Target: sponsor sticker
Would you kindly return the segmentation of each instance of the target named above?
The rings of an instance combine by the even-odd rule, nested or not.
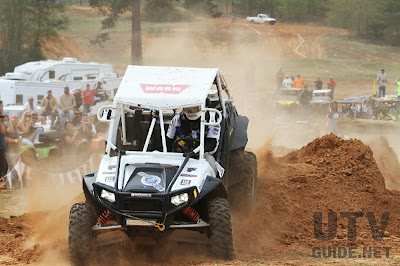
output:
[[[161,178],[157,176],[148,174],[143,172],[138,172],[137,174],[140,176],[142,176],[141,181],[142,184],[146,186],[151,186],[155,188],[159,191],[161,192],[164,191],[164,188],[161,184],[160,186],[161,180]]]
[[[105,176],[105,182],[111,182],[115,180],[115,176]]]
[[[117,165],[108,165],[108,169],[111,170],[117,167],[115,166]]]
[[[191,184],[191,180],[183,179],[182,179],[180,184],[184,186],[189,186]]]
[[[102,174],[107,174],[114,175],[117,173],[115,172],[110,172],[112,171],[109,172],[105,171],[107,172],[102,172]]]
[[[187,169],[188,172],[196,171],[198,169],[194,167],[190,167],[188,168]]]
[[[147,198],[151,197],[151,194],[149,193],[131,193],[131,197],[138,197]]]
[[[190,177],[194,178],[195,177],[199,177],[197,175],[191,174],[182,174],[179,176],[186,177]]]
[[[159,93],[168,94],[178,94],[180,93],[190,86],[191,85],[178,84],[174,85],[170,84],[140,84],[141,87],[144,93],[150,93],[161,94]]]

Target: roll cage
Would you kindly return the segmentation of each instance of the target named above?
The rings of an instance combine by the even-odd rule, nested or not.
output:
[[[167,152],[166,133],[170,122],[180,108],[191,107],[183,104],[175,109],[171,108],[157,108],[116,100],[112,105],[102,106],[98,111],[98,120],[105,122],[110,122],[110,129],[106,139],[107,143],[106,152],[109,156],[112,150],[117,151],[123,150],[125,154],[150,154],[154,156],[154,151],[159,151],[161,156],[184,156],[180,153],[172,152]],[[218,102],[214,108],[208,107],[206,98],[201,105],[200,144],[193,152],[199,155],[199,159],[204,159],[205,130],[206,126],[218,126],[227,115],[226,106],[226,102],[233,102],[233,99],[228,89],[225,81],[222,75],[218,71],[213,84],[216,85],[218,93]],[[223,91],[225,91],[227,98],[224,98]]]

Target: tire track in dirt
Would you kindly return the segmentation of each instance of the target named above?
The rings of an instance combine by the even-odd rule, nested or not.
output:
[[[296,47],[295,52],[304,58],[308,58],[297,50],[305,43],[305,41],[301,36],[300,34],[297,34],[301,41],[301,43]]]
[[[245,26],[257,33],[260,37],[261,35],[261,33],[252,27],[251,27],[248,25],[244,23],[240,23],[240,24]]]

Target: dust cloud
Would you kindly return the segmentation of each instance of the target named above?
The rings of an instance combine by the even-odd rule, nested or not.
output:
[[[372,150],[360,142],[351,140],[344,141],[330,135],[312,142],[326,133],[326,126],[323,118],[315,129],[297,124],[293,118],[282,115],[281,111],[274,109],[272,98],[276,87],[275,74],[280,66],[285,67],[285,58],[298,56],[293,50],[298,44],[298,37],[293,31],[314,36],[331,34],[329,30],[296,25],[275,25],[273,29],[260,25],[246,25],[240,22],[231,24],[227,19],[200,19],[195,23],[173,27],[166,27],[143,36],[143,50],[146,65],[198,67],[216,67],[221,70],[233,95],[239,114],[245,115],[250,119],[248,148],[257,153],[259,175],[258,200],[250,219],[233,213],[234,240],[239,261],[256,262],[258,258],[288,250],[307,250],[312,243],[309,217],[326,195],[330,195],[328,190],[319,190],[318,184],[328,187],[335,186],[336,177],[347,184],[338,188],[342,196],[351,185],[357,187],[357,183],[348,183],[347,174],[325,176],[325,163],[329,161],[339,170],[348,164],[335,162],[335,155],[357,154],[359,148],[363,151],[364,160],[352,175],[358,177],[369,172],[367,184],[380,193],[378,197],[383,201],[389,198],[392,206],[397,194],[386,189],[400,189],[399,165],[396,153],[391,147],[400,147],[400,142],[396,137],[396,128],[382,132],[378,125],[375,130],[365,130],[348,123],[341,126],[344,135],[359,138],[369,144]],[[4,252],[18,261],[37,263],[41,265],[68,265],[68,217],[71,204],[84,200],[81,183],[62,185],[55,180],[46,180],[46,176],[35,176],[27,192],[26,214],[22,217],[17,217],[16,224],[23,224],[24,237],[18,254]],[[201,247],[175,244],[154,248],[123,246],[129,252],[114,260],[117,255],[107,253],[112,260],[105,258],[103,262],[124,265],[132,262],[139,263],[190,264],[213,263]],[[120,64],[117,68],[124,70],[130,56],[129,35],[119,41],[128,45],[115,52],[115,58]],[[308,56],[327,57],[327,51],[319,43],[314,50],[308,43],[302,52]],[[6,227],[11,221],[0,219],[0,227],[15,233],[13,225]],[[323,208],[332,208],[338,201],[331,196]],[[356,194],[367,200],[371,200],[363,191],[357,189]],[[400,229],[394,226],[389,233],[394,236]],[[63,172],[53,165],[49,171]],[[354,208],[366,208],[361,201]],[[388,208],[383,205],[375,205],[375,209]],[[388,135],[386,139],[376,139],[383,134]],[[177,249],[181,253],[171,257]],[[395,213],[400,213],[395,205]],[[314,147],[313,151],[309,150],[310,145]],[[7,244],[8,238],[1,242]],[[310,142],[308,146],[297,151]],[[386,161],[388,155],[392,160]],[[92,54],[84,53],[85,57]]]

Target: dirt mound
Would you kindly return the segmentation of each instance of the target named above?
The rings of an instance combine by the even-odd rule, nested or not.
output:
[[[389,189],[393,189],[400,190],[400,165],[397,154],[389,144],[388,140],[384,136],[375,140],[367,142],[371,148],[373,152],[374,157],[381,172],[385,180],[386,188]]]
[[[30,240],[29,239],[32,234],[32,228],[29,224],[29,220],[26,214],[18,217],[11,216],[8,220],[7,218],[0,217],[0,264],[3,265],[28,264],[37,261],[42,254],[42,250],[38,244],[34,244],[30,245]]]
[[[366,216],[357,219],[357,240],[349,242],[347,238],[347,219],[340,217],[339,212],[374,212],[379,226],[382,212],[390,212],[390,217],[384,240],[379,245],[398,246],[400,227],[396,222],[396,218],[400,216],[400,193],[385,189],[384,179],[373,157],[373,153],[369,147],[358,140],[343,140],[333,135],[327,135],[310,143],[306,146],[283,157],[274,158],[265,146],[258,155],[258,161],[260,165],[259,177],[258,198],[256,206],[249,219],[235,224],[235,239],[242,239],[236,243],[238,251],[244,254],[265,254],[279,252],[283,250],[306,250],[311,252],[311,247],[327,245],[346,246],[374,246],[374,242]],[[338,214],[338,230],[336,238],[330,242],[317,240],[314,235],[314,212],[322,212],[323,218],[323,231],[327,231],[327,214],[332,211]]]
[[[60,35],[58,40],[51,40],[46,42],[46,48],[44,54],[46,58],[53,59],[61,59],[65,57],[75,57],[79,60],[83,60],[93,57],[90,53],[80,47],[75,41],[72,37],[64,35]]]

